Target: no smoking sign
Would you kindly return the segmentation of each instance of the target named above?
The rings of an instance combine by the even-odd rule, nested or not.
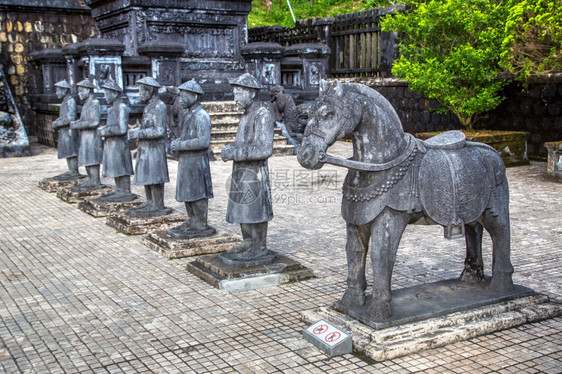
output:
[[[303,333],[304,338],[311,343],[331,356],[335,356],[352,352],[352,341],[350,335],[340,330],[326,321],[324,320],[320,320],[309,327]]]

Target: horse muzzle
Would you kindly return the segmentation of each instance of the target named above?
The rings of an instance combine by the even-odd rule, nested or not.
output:
[[[308,169],[320,169],[324,164],[321,157],[326,155],[325,153],[316,149],[313,145],[309,144],[303,144],[299,149],[297,153],[297,159],[302,166]]]

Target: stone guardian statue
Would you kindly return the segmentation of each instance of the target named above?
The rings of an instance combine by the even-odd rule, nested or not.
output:
[[[183,239],[197,237],[209,236],[215,233],[215,229],[207,225],[208,199],[213,197],[213,193],[209,161],[209,150],[211,138],[211,122],[209,114],[203,108],[199,99],[204,92],[196,81],[193,79],[179,86],[179,103],[187,111],[181,126],[181,134],[179,138],[171,142],[171,150],[178,153],[178,167],[176,193],[176,200],[185,203],[188,220],[183,224],[168,230],[168,234],[175,238]]]
[[[79,98],[84,101],[81,114],[80,119],[71,122],[71,129],[78,130],[80,142],[78,157],[78,166],[85,166],[88,177],[84,182],[79,183],[70,189],[74,191],[83,191],[97,189],[102,187],[100,179],[100,166],[103,157],[102,148],[102,142],[100,137],[97,133],[97,129],[100,123],[101,113],[101,109],[99,101],[94,97],[94,86],[89,80],[85,79],[77,83]]]
[[[137,81],[139,88],[139,98],[141,102],[146,103],[143,113],[140,127],[129,130],[129,140],[139,140],[133,184],[145,186],[146,202],[130,210],[129,215],[140,217],[151,217],[169,214],[172,210],[164,207],[164,183],[169,182],[169,178],[165,147],[165,142],[167,118],[167,107],[159,97],[158,90],[161,86],[153,77],[146,77]]]
[[[246,73],[230,82],[233,87],[234,99],[239,109],[244,110],[239,125],[234,143],[229,144],[222,149],[221,156],[223,161],[234,160],[226,219],[228,223],[240,223],[243,240],[242,244],[220,255],[224,262],[234,261],[247,262],[245,266],[250,266],[260,264],[260,259],[264,260],[261,264],[273,261],[274,254],[269,251],[266,244],[268,223],[273,217],[271,194],[267,159],[273,154],[274,119],[268,109],[258,101],[258,94],[262,86],[253,75]]]
[[[115,191],[100,197],[100,201],[115,202],[122,202],[134,200],[137,197],[131,193],[130,180],[130,176],[134,174],[133,170],[128,138],[127,139],[129,115],[129,108],[121,99],[122,90],[114,81],[109,80],[101,85],[104,91],[105,98],[109,106],[106,125],[99,127],[97,131],[99,136],[103,137],[103,177],[115,178]]]
[[[76,179],[82,177],[79,173],[78,166],[79,135],[77,130],[71,129],[70,125],[76,118],[76,103],[71,93],[71,86],[65,79],[55,84],[57,97],[62,100],[59,116],[52,124],[52,128],[58,130],[58,159],[65,158],[67,163],[68,171],[54,177],[54,179],[59,181]]]

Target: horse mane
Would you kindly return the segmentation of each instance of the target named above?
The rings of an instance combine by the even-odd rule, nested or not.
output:
[[[386,125],[392,125],[403,131],[402,123],[395,110],[387,99],[377,91],[365,85],[356,83],[342,83],[344,90],[351,91],[366,97],[369,102],[369,110],[376,112],[379,116],[384,114],[391,122]]]

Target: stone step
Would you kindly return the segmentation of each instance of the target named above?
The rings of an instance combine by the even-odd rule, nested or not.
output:
[[[228,131],[232,131],[236,132],[238,128],[239,122],[240,121],[235,121],[237,122],[229,123],[224,123],[220,124],[212,123],[212,132]]]
[[[232,143],[235,139],[242,111],[238,110],[234,101],[225,101],[221,102],[202,102],[203,108],[210,114],[212,126],[211,133],[211,148],[215,157],[220,160],[220,151],[227,144]],[[281,135],[281,130],[278,128],[274,128],[274,144],[273,155],[292,155],[294,152],[294,146],[287,144],[287,139]]]
[[[294,146],[289,144],[275,144],[273,150],[273,156],[288,155],[293,155],[294,153]],[[224,145],[217,148],[215,148],[212,144],[211,149],[213,153],[213,154],[218,161],[220,158],[220,153]]]
[[[232,129],[225,129],[221,128],[217,129],[216,128],[212,128],[211,132],[211,136],[212,140],[227,139],[231,139],[233,142],[236,136],[237,130],[236,128]],[[282,136],[282,134],[281,129],[275,127],[274,132],[275,137]]]
[[[212,139],[211,142],[211,148],[214,149],[218,148],[222,149],[225,145],[232,143],[233,140],[229,139]],[[274,146],[277,145],[285,145],[287,144],[287,140],[285,137],[281,136],[275,136],[273,142]]]
[[[205,110],[209,113],[234,112],[238,112],[241,113],[243,112],[239,111],[234,101],[214,101],[212,102],[202,102],[202,105]]]
[[[223,113],[215,112],[209,112],[209,114],[211,118],[211,122],[213,125],[220,124],[225,124],[236,123],[236,124],[240,121],[241,113],[231,112],[221,112]]]

